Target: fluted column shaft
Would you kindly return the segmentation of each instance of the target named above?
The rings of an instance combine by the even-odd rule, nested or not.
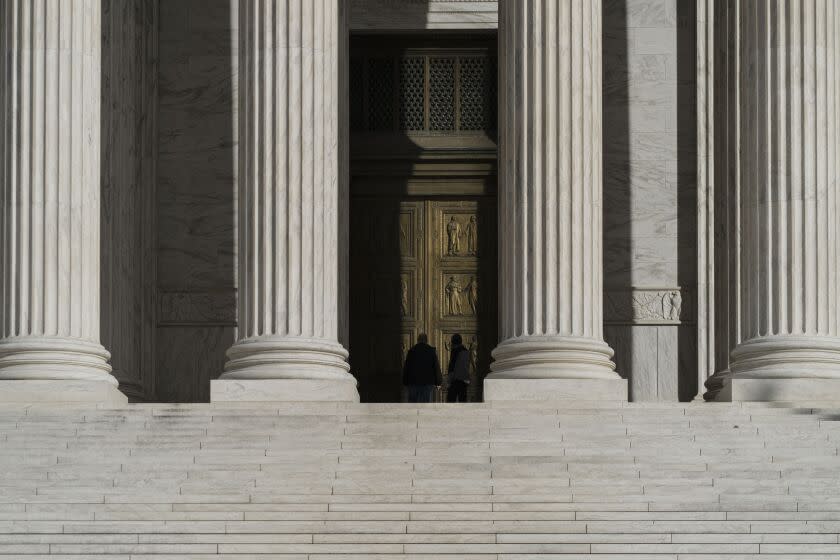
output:
[[[0,183],[2,202],[0,213],[0,282],[0,380],[36,380],[57,379],[103,381],[116,386],[108,364],[109,355],[99,342],[100,294],[100,53],[101,25],[100,0],[4,0],[0,6],[0,104]]]
[[[731,262],[737,263],[740,279],[730,298],[738,313],[736,341],[730,368],[734,378],[840,378],[840,246],[838,242],[838,193],[840,182],[840,5],[831,0],[779,0],[768,2],[740,0],[723,9],[720,15],[737,38],[727,52],[727,61],[734,66],[736,83],[729,90],[728,103],[738,111],[726,124],[727,141],[736,170],[728,194],[737,201],[737,221],[740,225],[739,243],[730,245]]]
[[[602,105],[601,0],[501,0],[499,4],[500,110],[500,190],[499,203],[500,235],[500,329],[502,341],[495,350],[490,378],[584,378],[617,379],[611,359],[612,351],[602,338]]]
[[[344,9],[339,0],[240,0],[239,179],[239,340],[230,350],[224,379],[320,379],[356,383],[349,373],[346,350],[338,343],[338,237],[339,163],[338,138],[339,48],[344,26]]]

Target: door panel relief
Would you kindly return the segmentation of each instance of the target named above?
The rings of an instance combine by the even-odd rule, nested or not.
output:
[[[464,343],[471,351],[471,381],[468,393],[471,401],[481,400],[481,380],[489,368],[489,352],[485,353],[483,348],[492,349],[496,342],[496,310],[495,305],[496,283],[496,216],[492,198],[476,198],[468,200],[433,200],[427,202],[429,226],[435,233],[430,240],[432,245],[429,254],[429,291],[435,295],[429,303],[427,327],[441,352],[445,370],[448,362],[451,336],[456,333],[461,334]],[[483,294],[494,294],[491,299]]]
[[[489,351],[496,345],[496,216],[494,200],[488,196],[465,199],[406,199],[371,197],[357,197],[352,202],[351,227],[351,367],[359,382],[363,402],[391,402],[405,400],[401,379],[403,359],[420,332],[426,332],[438,352],[445,375],[448,364],[451,334],[460,333],[471,354],[471,382],[469,393],[471,400],[481,400],[481,380],[489,369]],[[437,400],[445,400],[446,379]]]

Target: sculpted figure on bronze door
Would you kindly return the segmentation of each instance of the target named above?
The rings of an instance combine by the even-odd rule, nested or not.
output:
[[[477,222],[475,216],[471,216],[466,226],[465,231],[467,243],[467,251],[470,256],[474,256],[477,255]]]
[[[468,304],[471,312],[473,316],[477,315],[478,286],[478,283],[475,277],[471,276],[469,282],[463,291],[466,295]]]
[[[457,255],[460,251],[460,243],[461,227],[455,217],[453,216],[447,225],[448,247],[448,254],[451,256]]]
[[[408,285],[405,279],[400,278],[400,298],[401,316],[406,317],[409,315],[409,298]]]
[[[462,290],[460,283],[456,280],[454,276],[450,276],[449,281],[445,288],[448,306],[448,315],[461,315],[461,305],[460,294]]]

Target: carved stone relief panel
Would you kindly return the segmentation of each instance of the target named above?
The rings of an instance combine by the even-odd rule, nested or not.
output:
[[[651,324],[674,325],[693,323],[695,318],[694,307],[694,296],[692,292],[686,289],[678,287],[668,288],[634,288],[626,290],[607,290],[604,295],[604,318],[606,324]]]

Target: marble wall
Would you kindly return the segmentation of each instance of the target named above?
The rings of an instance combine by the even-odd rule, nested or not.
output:
[[[350,0],[350,29],[356,31],[418,30],[431,29],[439,30],[454,29],[496,29],[498,24],[497,2],[484,0]]]
[[[696,394],[696,144],[695,3],[682,0],[604,0],[604,221],[605,337],[615,350],[618,372],[629,379],[631,400],[687,400]],[[673,292],[679,292],[677,312]]]
[[[154,396],[155,316],[155,190],[157,93],[158,0],[102,0],[101,111],[101,342],[111,353],[111,363],[122,392],[136,400],[150,399]]]
[[[233,343],[236,315],[235,231],[236,171],[236,0],[168,0],[160,2],[158,149],[156,217],[157,241],[157,399],[161,401],[205,401],[209,399],[209,381],[222,373],[225,351]]]

